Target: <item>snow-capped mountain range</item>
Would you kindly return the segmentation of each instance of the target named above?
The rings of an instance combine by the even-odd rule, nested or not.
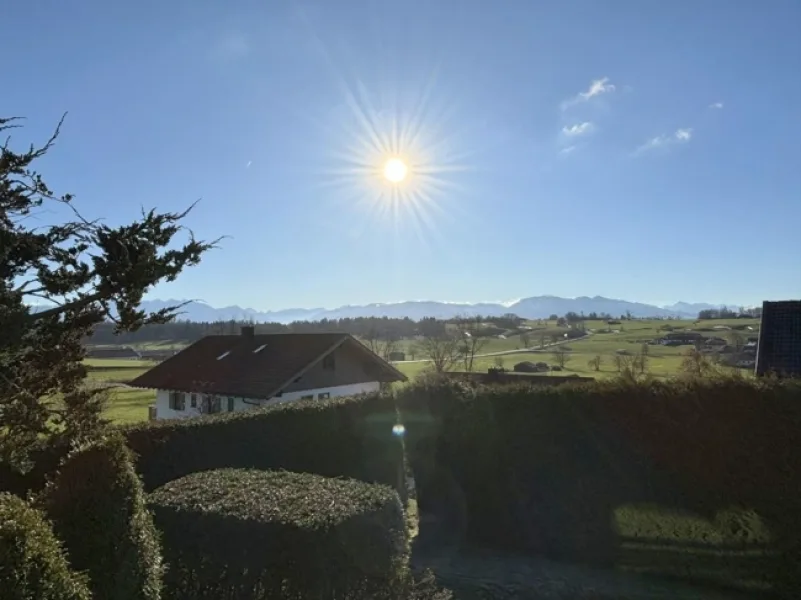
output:
[[[271,322],[288,323],[293,321],[369,317],[409,318],[416,320],[427,317],[444,319],[471,315],[497,316],[508,313],[531,319],[546,318],[552,314],[563,315],[568,312],[585,313],[607,313],[614,316],[630,314],[634,317],[672,317],[695,318],[701,310],[721,308],[723,304],[691,303],[680,302],[667,306],[658,306],[598,296],[590,297],[564,298],[553,296],[536,296],[509,302],[457,303],[431,301],[408,301],[392,303],[377,303],[357,306],[349,305],[336,308],[291,308],[273,311],[263,311],[235,306],[217,308],[200,301],[191,301],[182,308],[179,319],[204,322],[224,320],[251,320],[255,322]],[[144,301],[142,307],[147,310],[156,310],[186,302],[182,300],[154,300]]]

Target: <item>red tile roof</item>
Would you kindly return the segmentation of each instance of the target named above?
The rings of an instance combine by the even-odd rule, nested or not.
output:
[[[355,344],[364,351],[366,357],[375,363],[380,374],[377,380],[384,382],[403,381],[405,376],[348,334],[336,333],[285,333],[257,335],[216,335],[206,336],[132,381],[128,384],[136,387],[226,395],[258,399],[270,398],[290,383],[303,371],[343,344]]]

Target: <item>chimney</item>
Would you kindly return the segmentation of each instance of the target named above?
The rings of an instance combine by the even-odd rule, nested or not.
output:
[[[244,326],[242,327],[241,328],[241,336],[245,338],[249,338],[249,339],[254,337],[255,329],[253,326]]]

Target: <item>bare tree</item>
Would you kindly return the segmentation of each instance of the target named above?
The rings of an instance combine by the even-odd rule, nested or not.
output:
[[[649,360],[647,344],[643,344],[642,348],[638,354],[634,356],[631,362],[631,366],[634,370],[638,371],[640,375],[643,375],[648,369]]]
[[[588,361],[588,366],[597,372],[599,371],[602,363],[602,359],[601,355],[596,355]]]
[[[379,354],[384,360],[389,361],[392,354],[395,353],[398,347],[398,340],[392,334],[387,334],[379,343]]]
[[[380,356],[385,360],[390,361],[390,354],[394,353],[398,348],[398,336],[390,331],[381,331],[375,327],[370,327],[363,337],[363,343],[374,353]]]
[[[520,336],[521,343],[524,348],[529,348],[530,346],[531,339],[530,334],[527,330],[522,330],[520,333],[519,338]]]
[[[555,363],[562,369],[571,358],[567,350],[563,347],[559,346],[554,349],[552,357]]]
[[[430,361],[435,372],[440,373],[449,370],[458,359],[460,355],[459,346],[459,338],[446,332],[443,333],[423,335],[418,345],[421,354],[423,355]]]
[[[544,334],[541,334],[539,344],[541,349],[545,348],[546,342],[546,338]]]
[[[745,339],[742,333],[735,330],[729,332],[728,336],[730,344],[733,346],[736,352],[740,352],[745,344]]]
[[[628,354],[616,354],[613,361],[620,377],[625,380],[636,381],[643,375],[647,366],[647,357],[639,353],[633,356]]]
[[[363,337],[365,345],[374,353],[380,355],[381,350],[379,346],[380,346],[381,337],[380,333],[376,327],[370,327]]]
[[[464,364],[465,371],[472,372],[476,355],[480,353],[490,340],[483,334],[481,321],[477,318],[473,320],[463,320],[458,323],[458,352]]]
[[[714,365],[704,353],[697,348],[687,349],[680,365],[681,372],[687,375],[700,377],[708,374],[714,370]]]
[[[494,363],[497,368],[501,369],[505,368],[504,367],[505,362],[503,356],[496,356],[494,360]]]

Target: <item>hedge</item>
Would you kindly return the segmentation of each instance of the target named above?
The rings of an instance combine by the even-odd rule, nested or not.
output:
[[[27,497],[29,493],[35,493],[41,490],[46,484],[48,475],[53,474],[69,451],[69,447],[63,444],[55,444],[45,440],[41,440],[38,447],[32,450],[29,455],[30,463],[25,470],[21,470],[16,466],[4,461],[0,463],[0,492],[8,492],[23,498]]]
[[[138,456],[137,467],[149,491],[170,481],[192,473],[211,469],[232,468],[281,469],[333,477],[344,477],[394,486],[402,495],[404,491],[402,443],[391,433],[398,417],[393,397],[387,393],[323,400],[302,400],[251,411],[178,420],[153,421],[128,427],[123,430],[129,445]]]
[[[53,521],[56,533],[65,542],[73,568],[87,573],[94,597],[121,600],[159,600],[161,593],[161,554],[158,537],[151,515],[148,510],[142,485],[133,467],[132,457],[119,434],[73,451],[65,460],[54,479],[43,491],[41,502]]]
[[[348,480],[279,471],[224,469],[193,474],[169,483],[151,494],[150,501],[158,527],[163,532],[165,558],[168,566],[165,582],[165,596],[175,600],[202,598],[234,598],[337,599],[400,598],[407,580],[408,544],[402,507],[397,493],[389,487]]]
[[[709,516],[731,506],[753,507],[768,522],[786,552],[796,555],[801,522],[801,383],[720,378],[716,379],[636,383],[617,381],[547,387],[472,387],[446,382],[406,386],[396,396],[406,431],[406,447],[415,477],[420,510],[449,516],[467,541],[506,550],[540,553],[564,559],[604,563],[614,562],[619,541],[610,521],[614,508],[627,503],[653,503]]]
[[[50,526],[41,513],[16,496],[2,493],[0,497],[0,596],[5,600],[89,600],[91,596],[83,578],[71,571],[61,547]]]

